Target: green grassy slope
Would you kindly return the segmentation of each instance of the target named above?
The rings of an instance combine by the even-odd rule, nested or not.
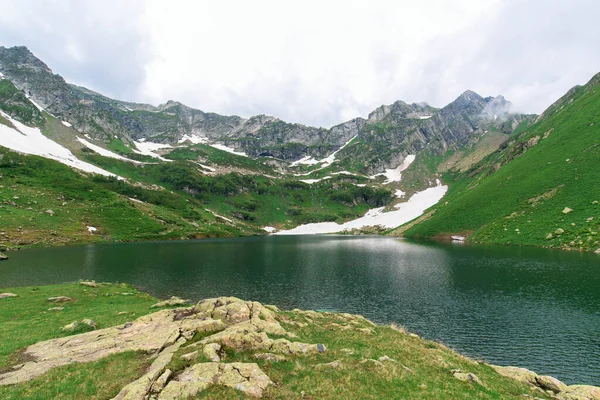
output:
[[[523,399],[525,395],[542,399],[551,398],[544,393],[498,374],[488,365],[468,359],[440,344],[425,340],[398,327],[373,325],[363,318],[348,318],[347,314],[294,311],[277,311],[277,318],[285,329],[297,335],[297,341],[326,344],[327,352],[320,354],[286,356],[286,361],[274,363],[254,359],[252,352],[236,352],[230,349],[222,356],[225,362],[255,362],[274,382],[263,395],[267,399],[456,399]],[[102,328],[119,325],[155,311],[150,306],[158,300],[128,285],[103,283],[94,288],[72,283],[40,287],[2,288],[0,292],[15,293],[18,297],[1,299],[0,316],[0,371],[25,362],[23,349],[39,341],[70,335],[61,331],[61,326],[90,317]],[[105,399],[114,397],[123,386],[139,377],[153,360],[151,354],[125,352],[88,363],[76,363],[56,368],[30,381],[8,386],[0,386],[0,399]],[[199,399],[252,399],[240,391],[215,385],[192,398]],[[179,357],[191,350],[182,347],[168,366],[176,377],[189,363]],[[457,380],[451,372],[455,369],[473,373],[481,380],[482,384]],[[64,310],[47,310],[57,306],[46,299],[55,296],[68,296],[75,300],[59,304]],[[340,366],[319,368],[315,365],[338,361]],[[394,360],[381,363],[374,360],[386,355]],[[198,332],[191,342],[201,339],[206,333]],[[199,362],[207,362],[201,354]]]
[[[445,178],[451,185],[448,194],[439,204],[430,218],[409,228],[403,235],[411,237],[441,237],[453,234],[466,234],[472,242],[544,246],[571,249],[594,250],[600,247],[600,188],[598,169],[600,162],[600,75],[596,75],[586,86],[575,88],[548,109],[538,121],[523,132],[517,135],[501,150],[490,155],[465,173],[446,173]],[[574,211],[564,213],[565,207]]]

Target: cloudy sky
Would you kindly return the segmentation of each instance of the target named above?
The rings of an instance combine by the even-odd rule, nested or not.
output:
[[[400,99],[409,102],[425,101],[440,108],[469,88],[485,96],[503,94],[519,111],[538,113],[576,84],[584,83],[600,70],[600,38],[597,19],[600,14],[600,0],[501,0],[279,1],[256,1],[64,0],[0,0],[0,46],[25,45],[65,79],[119,99],[158,104],[173,99],[203,110],[247,117],[256,114],[274,115],[288,121],[327,127],[358,116],[365,116],[380,104],[388,104]]]

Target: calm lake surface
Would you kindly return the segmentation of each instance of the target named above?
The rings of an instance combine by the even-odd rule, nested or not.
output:
[[[570,384],[577,383],[600,385],[600,255],[535,249],[469,246],[446,244],[417,244],[393,238],[329,236],[268,236],[262,237],[194,241],[117,244],[48,249],[36,249],[10,253],[11,259],[0,264],[0,287],[39,285],[87,279],[129,282],[159,297],[174,295],[195,300],[224,295],[259,301],[284,307],[359,313],[379,323],[397,322],[427,338],[438,340],[467,355],[493,363],[526,367],[539,373],[552,375]]]

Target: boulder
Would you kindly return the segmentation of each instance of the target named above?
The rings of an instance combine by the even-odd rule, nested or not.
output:
[[[537,386],[537,382],[536,380],[537,376],[538,375],[528,369],[510,366],[502,366],[490,365],[495,371],[501,375],[532,385]]]
[[[562,228],[557,228],[554,233],[557,235],[562,235],[564,233],[564,229]]]
[[[158,400],[173,400],[193,397],[210,386],[215,384],[230,387],[243,392],[248,395],[254,397],[262,397],[263,392],[272,382],[268,376],[254,363],[234,363],[228,364],[227,363],[202,363],[194,365],[186,369],[178,376],[169,382],[165,388],[158,396]]]
[[[91,287],[95,288],[99,286],[94,282],[96,281],[80,281],[79,284],[84,286]]]
[[[220,362],[220,357],[218,353],[221,349],[220,345],[216,343],[210,343],[205,346],[204,347],[203,352],[204,356],[208,358],[210,361],[215,362]]]
[[[391,358],[386,355],[383,356],[379,357],[378,360],[380,362],[395,362],[397,361]]]
[[[48,308],[48,311],[60,311],[64,310],[64,307],[51,307],[53,308]]]
[[[166,385],[168,380],[171,376],[172,375],[172,371],[170,369],[166,369],[154,383],[152,384],[151,388],[151,392],[158,393],[163,390]]]
[[[194,351],[192,352],[181,355],[181,359],[182,359],[185,361],[192,361],[197,359],[198,357],[198,351]]]
[[[12,297],[18,297],[18,295],[13,293],[0,293],[0,299]]]
[[[91,319],[86,319],[88,318],[81,320],[81,324],[84,325],[93,330],[97,329],[98,327],[96,323],[96,322]]]
[[[556,397],[561,400],[596,400],[600,399],[600,388],[598,387],[586,385],[569,385],[564,392],[559,393]]]
[[[558,393],[566,390],[568,386],[556,378],[549,376],[536,376],[536,385],[544,390],[550,390],[555,393]]]
[[[574,210],[568,207],[565,207],[562,211],[563,214],[567,214],[573,211]]]
[[[185,300],[175,296],[174,296],[170,298],[170,299],[159,302],[151,306],[151,308],[155,308],[173,306],[178,306],[187,305],[188,301]]]
[[[57,303],[66,302],[70,302],[74,301],[74,299],[66,296],[59,296],[55,297],[51,297],[47,299],[47,301]]]
[[[63,326],[61,330],[66,333],[72,333],[79,329],[79,322],[77,321],[73,321],[73,322],[64,326]]]
[[[0,261],[7,260],[9,257],[4,254],[5,253],[0,252]]]
[[[483,385],[482,381],[474,374],[472,373],[465,373],[459,370],[453,370],[452,373],[455,378],[462,381],[472,383],[476,383],[480,385]]]

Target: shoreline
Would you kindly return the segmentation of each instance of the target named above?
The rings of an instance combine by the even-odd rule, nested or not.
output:
[[[282,310],[275,306],[267,306],[230,297],[203,300],[182,308],[169,308],[173,306],[180,307],[187,301],[176,298],[156,303],[158,300],[126,284],[98,283],[91,281],[80,281],[79,283],[36,287],[15,288],[17,295],[12,298],[0,298],[0,302],[6,302],[15,306],[32,296],[45,297],[49,293],[64,293],[70,296],[61,304],[62,310],[52,311],[53,318],[63,318],[59,324],[74,318],[65,314],[79,302],[102,302],[119,300],[120,305],[111,307],[104,318],[99,315],[93,316],[95,321],[100,321],[99,326],[86,333],[77,334],[85,344],[85,338],[107,335],[121,335],[123,331],[118,329],[118,320],[130,320],[135,330],[134,342],[139,339],[146,343],[145,332],[153,326],[149,321],[162,321],[160,326],[173,325],[182,337],[186,329],[191,329],[189,323],[202,323],[205,327],[206,321],[222,319],[225,324],[220,326],[211,336],[203,335],[202,343],[217,343],[221,346],[231,346],[232,352],[242,351],[239,356],[245,359],[242,349],[254,348],[256,352],[264,347],[266,343],[289,343],[273,352],[297,364],[307,362],[319,372],[318,376],[309,379],[320,379],[321,374],[327,376],[329,372],[337,376],[355,373],[357,367],[374,379],[384,370],[395,374],[399,374],[405,379],[412,379],[419,375],[417,381],[425,379],[423,373],[438,373],[439,366],[432,369],[426,366],[430,363],[428,353],[444,354],[443,359],[448,360],[441,364],[443,371],[442,377],[446,381],[443,387],[457,385],[457,393],[444,392],[452,398],[467,398],[482,390],[481,395],[497,385],[501,388],[507,384],[504,378],[523,384],[510,396],[501,396],[501,398],[517,398],[516,393],[530,393],[531,397],[586,400],[600,398],[600,388],[588,385],[566,385],[555,378],[548,376],[541,376],[522,368],[497,366],[472,360],[438,342],[426,340],[395,325],[378,325],[361,316],[335,312],[323,312],[295,310]],[[28,353],[34,356],[33,364],[25,358],[24,363],[16,369],[5,368],[0,374],[0,394],[4,388],[15,388],[28,383],[22,383],[16,386],[2,386],[18,375],[21,382],[43,375],[37,368],[44,368],[45,359],[54,361],[47,365],[52,368],[61,368],[62,362],[69,363],[69,347],[59,346],[61,356],[44,357],[55,346],[64,342],[64,333],[54,340],[57,331],[51,331],[41,338],[47,341],[39,345],[31,344],[23,355]],[[232,341],[225,339],[227,331],[238,336],[239,330],[235,327],[244,326],[248,323],[255,325],[259,330],[280,339],[255,342],[256,338],[252,333],[254,328],[249,330],[245,329],[243,335]],[[266,374],[268,381],[285,378],[289,372],[283,371],[281,377],[272,369],[276,365],[272,360],[258,365]],[[194,363],[168,364],[181,369],[166,377],[167,382],[179,382],[177,376],[184,376],[189,368],[195,368]],[[187,350],[171,352],[170,361],[186,355],[198,345],[188,337],[179,347]],[[141,302],[134,320],[115,312],[125,307],[129,301]],[[361,354],[361,360],[346,351],[353,352],[366,345],[366,349],[386,345],[387,350],[381,349],[385,354],[376,359],[377,352]],[[100,353],[109,356],[112,352],[102,353],[100,344],[92,340],[89,348],[79,346],[77,351]],[[280,383],[275,386],[267,385],[258,392],[262,394],[263,389],[274,396],[276,390],[282,390]],[[304,344],[297,342],[303,338],[319,339],[323,345]],[[157,343],[157,362],[168,347]],[[433,383],[427,383],[424,390],[422,385],[414,389],[423,394],[427,394]],[[80,315],[86,315],[92,312],[91,303],[80,310]],[[218,362],[226,368],[226,363],[232,362],[229,358],[238,356],[230,354]],[[82,368],[87,368],[88,362],[95,361],[95,357],[80,360]],[[188,315],[195,318],[186,322],[188,317],[169,319],[169,315]],[[292,343],[298,343],[296,346],[309,346],[306,351],[293,350]],[[266,310],[264,316],[255,318],[252,313],[258,310]],[[196,312],[205,313],[215,309],[200,319],[195,319]],[[368,391],[369,387],[364,387],[360,384],[353,390]],[[215,312],[222,307],[228,311],[224,314]],[[166,370],[165,364],[154,380]],[[247,343],[239,349],[235,343]],[[176,337],[168,343],[180,342]],[[187,347],[182,345],[187,341],[192,344]],[[203,360],[211,365],[215,365],[213,361]],[[324,346],[322,353],[317,346]],[[150,313],[155,317],[142,316]],[[106,292],[108,296],[97,296]],[[366,364],[371,365],[365,370]],[[117,328],[112,328],[116,322]],[[351,349],[339,348],[345,346]],[[223,358],[225,353],[219,353]],[[103,300],[112,298],[116,300]],[[121,350],[127,351],[128,347]]]

